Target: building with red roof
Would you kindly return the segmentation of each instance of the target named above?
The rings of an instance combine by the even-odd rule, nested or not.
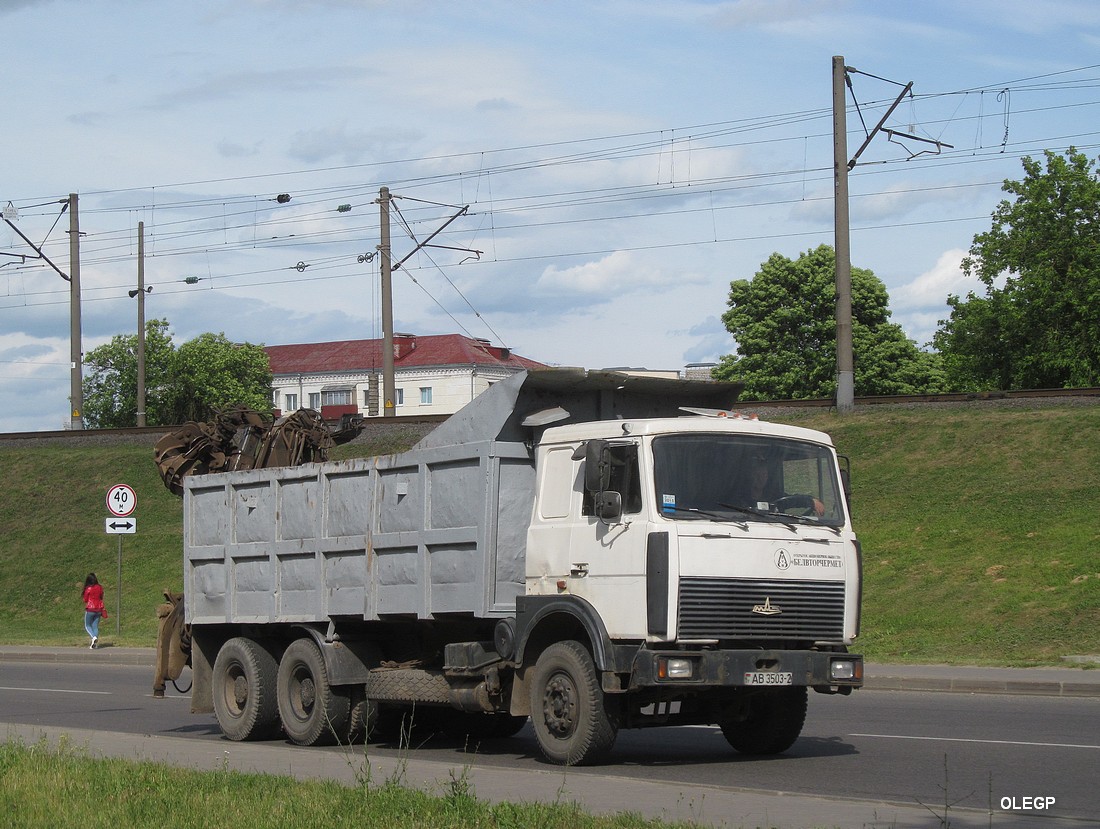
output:
[[[396,414],[451,415],[492,384],[524,369],[546,367],[540,363],[517,355],[505,347],[491,345],[488,341],[455,334],[421,336],[410,334],[394,334],[393,341]],[[326,420],[337,420],[345,413],[379,417],[383,412],[382,394],[383,339],[366,339],[323,343],[265,346],[273,376],[273,406],[277,412],[288,413],[301,407],[319,410]]]

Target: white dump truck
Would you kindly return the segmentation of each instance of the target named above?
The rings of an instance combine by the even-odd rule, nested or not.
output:
[[[615,372],[554,369],[521,373],[497,383],[403,454],[191,476],[184,478],[184,616],[190,630],[194,712],[214,712],[225,736],[236,741],[284,736],[301,745],[394,735],[402,718],[421,716],[444,730],[484,738],[514,736],[530,718],[539,748],[553,764],[585,764],[605,761],[621,728],[715,723],[735,750],[756,755],[785,751],[801,734],[809,690],[846,695],[863,683],[863,658],[848,651],[859,630],[862,555],[849,518],[847,475],[827,434],[735,415],[737,385],[637,377]]]

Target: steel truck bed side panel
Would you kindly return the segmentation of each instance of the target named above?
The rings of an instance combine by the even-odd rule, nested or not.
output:
[[[523,590],[526,536],[534,495],[534,467],[528,451],[522,444],[491,441],[414,450],[399,455],[191,477],[185,480],[184,523],[186,617],[191,624],[324,622],[335,617],[369,620],[384,618],[433,618],[443,613],[491,617],[514,613],[515,599]]]

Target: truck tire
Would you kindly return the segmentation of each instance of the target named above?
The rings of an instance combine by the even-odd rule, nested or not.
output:
[[[238,637],[229,640],[219,650],[212,670],[212,688],[213,704],[219,727],[228,739],[238,741],[268,739],[278,734],[279,716],[276,694],[277,664],[273,654],[253,640]]]
[[[730,745],[740,753],[755,755],[767,755],[780,753],[791,747],[801,733],[807,710],[807,689],[803,685],[785,688],[761,691],[749,697],[742,714],[720,723],[723,734]]]
[[[286,734],[295,744],[307,746],[330,744],[346,738],[351,710],[350,690],[330,686],[323,657],[315,642],[308,638],[301,638],[290,643],[278,665],[277,692],[279,714]]]
[[[532,723],[540,749],[549,761],[562,765],[584,765],[598,763],[605,759],[616,741],[618,724],[610,711],[591,657],[583,645],[575,641],[553,643],[538,657],[530,687],[530,706]]]

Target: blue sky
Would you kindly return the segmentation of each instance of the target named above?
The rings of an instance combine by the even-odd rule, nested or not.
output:
[[[986,230],[1004,179],[1021,177],[1020,157],[1073,146],[1097,157],[1100,92],[1100,2],[789,0],[432,3],[355,0],[239,0],[235,2],[0,0],[3,53],[0,207],[12,203],[18,228],[67,270],[67,216],[56,223],[61,198],[80,194],[83,350],[135,329],[137,222],[145,227],[147,318],[167,317],[178,344],[209,330],[239,341],[276,344],[381,336],[378,282],[379,187],[394,193],[393,254],[400,259],[465,206],[469,209],[394,275],[395,328],[409,333],[468,333],[550,364],[678,369],[730,353],[736,346],[720,322],[731,279],[750,278],[774,251],[790,257],[833,240],[830,58],[840,54],[855,70],[848,114],[850,155],[873,126],[909,80],[914,88],[886,126],[953,146],[911,157],[936,145],[876,136],[851,174],[852,261],[884,280],[896,322],[919,344],[928,343],[950,295],[978,289],[958,269],[975,233]],[[61,428],[69,420],[69,288],[5,223],[0,226],[0,432]]]

